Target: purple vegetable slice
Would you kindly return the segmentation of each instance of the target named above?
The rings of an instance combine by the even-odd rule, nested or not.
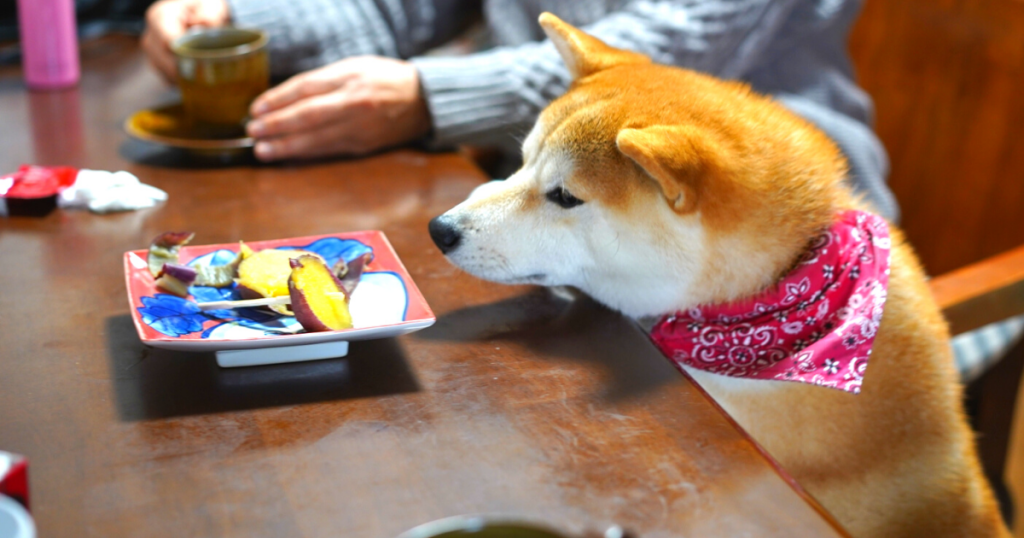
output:
[[[195,269],[187,266],[171,263],[165,263],[160,271],[157,275],[156,286],[168,292],[183,298],[189,296],[189,287],[196,279],[197,273]]]
[[[351,297],[352,293],[358,284],[362,274],[368,264],[372,261],[373,257],[372,252],[368,252],[346,263],[343,259],[338,261],[333,268],[335,275],[339,278],[343,290],[347,297]]]
[[[148,251],[147,262],[149,270],[154,277],[158,277],[165,263],[177,264],[178,260],[178,256],[180,247],[188,243],[194,236],[194,232],[165,232],[152,241]]]

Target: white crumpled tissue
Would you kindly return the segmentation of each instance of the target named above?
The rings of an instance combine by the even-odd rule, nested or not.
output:
[[[102,213],[133,210],[147,208],[167,200],[168,196],[163,190],[141,183],[135,175],[125,171],[112,172],[99,170],[80,169],[74,184],[61,192],[57,199],[57,206],[63,208],[86,208],[95,213]]]

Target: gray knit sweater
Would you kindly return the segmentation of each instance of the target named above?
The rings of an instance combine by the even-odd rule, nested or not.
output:
[[[354,55],[371,54],[410,59],[417,67],[432,119],[436,144],[489,143],[515,151],[544,106],[567,89],[569,74],[536,22],[541,12],[550,11],[614,46],[642,52],[658,62],[692,68],[725,78],[742,79],[820,127],[838,143],[851,162],[851,181],[885,216],[895,220],[898,209],[885,183],[888,167],[884,149],[870,128],[872,109],[870,98],[855,84],[846,49],[847,33],[860,8],[861,0],[236,0],[228,0],[236,25],[264,28],[270,35],[272,69],[276,75],[289,75]],[[448,40],[461,30],[480,4],[495,48],[459,57],[420,56],[427,50]]]

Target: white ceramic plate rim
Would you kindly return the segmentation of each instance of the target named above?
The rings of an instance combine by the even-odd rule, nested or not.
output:
[[[153,339],[142,341],[147,345],[157,348],[184,351],[209,352],[223,350],[287,347],[338,341],[352,341],[382,338],[406,334],[427,328],[435,324],[435,319],[430,318],[391,325],[339,331],[330,331],[315,333],[303,333],[291,335],[245,340]]]

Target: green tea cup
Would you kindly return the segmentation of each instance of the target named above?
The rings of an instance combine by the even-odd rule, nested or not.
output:
[[[230,27],[192,30],[173,42],[171,47],[177,59],[178,79],[186,119],[198,125],[210,128],[240,128],[249,115],[249,107],[255,98],[269,87],[269,60],[266,46],[268,41],[266,34],[259,30]]]

